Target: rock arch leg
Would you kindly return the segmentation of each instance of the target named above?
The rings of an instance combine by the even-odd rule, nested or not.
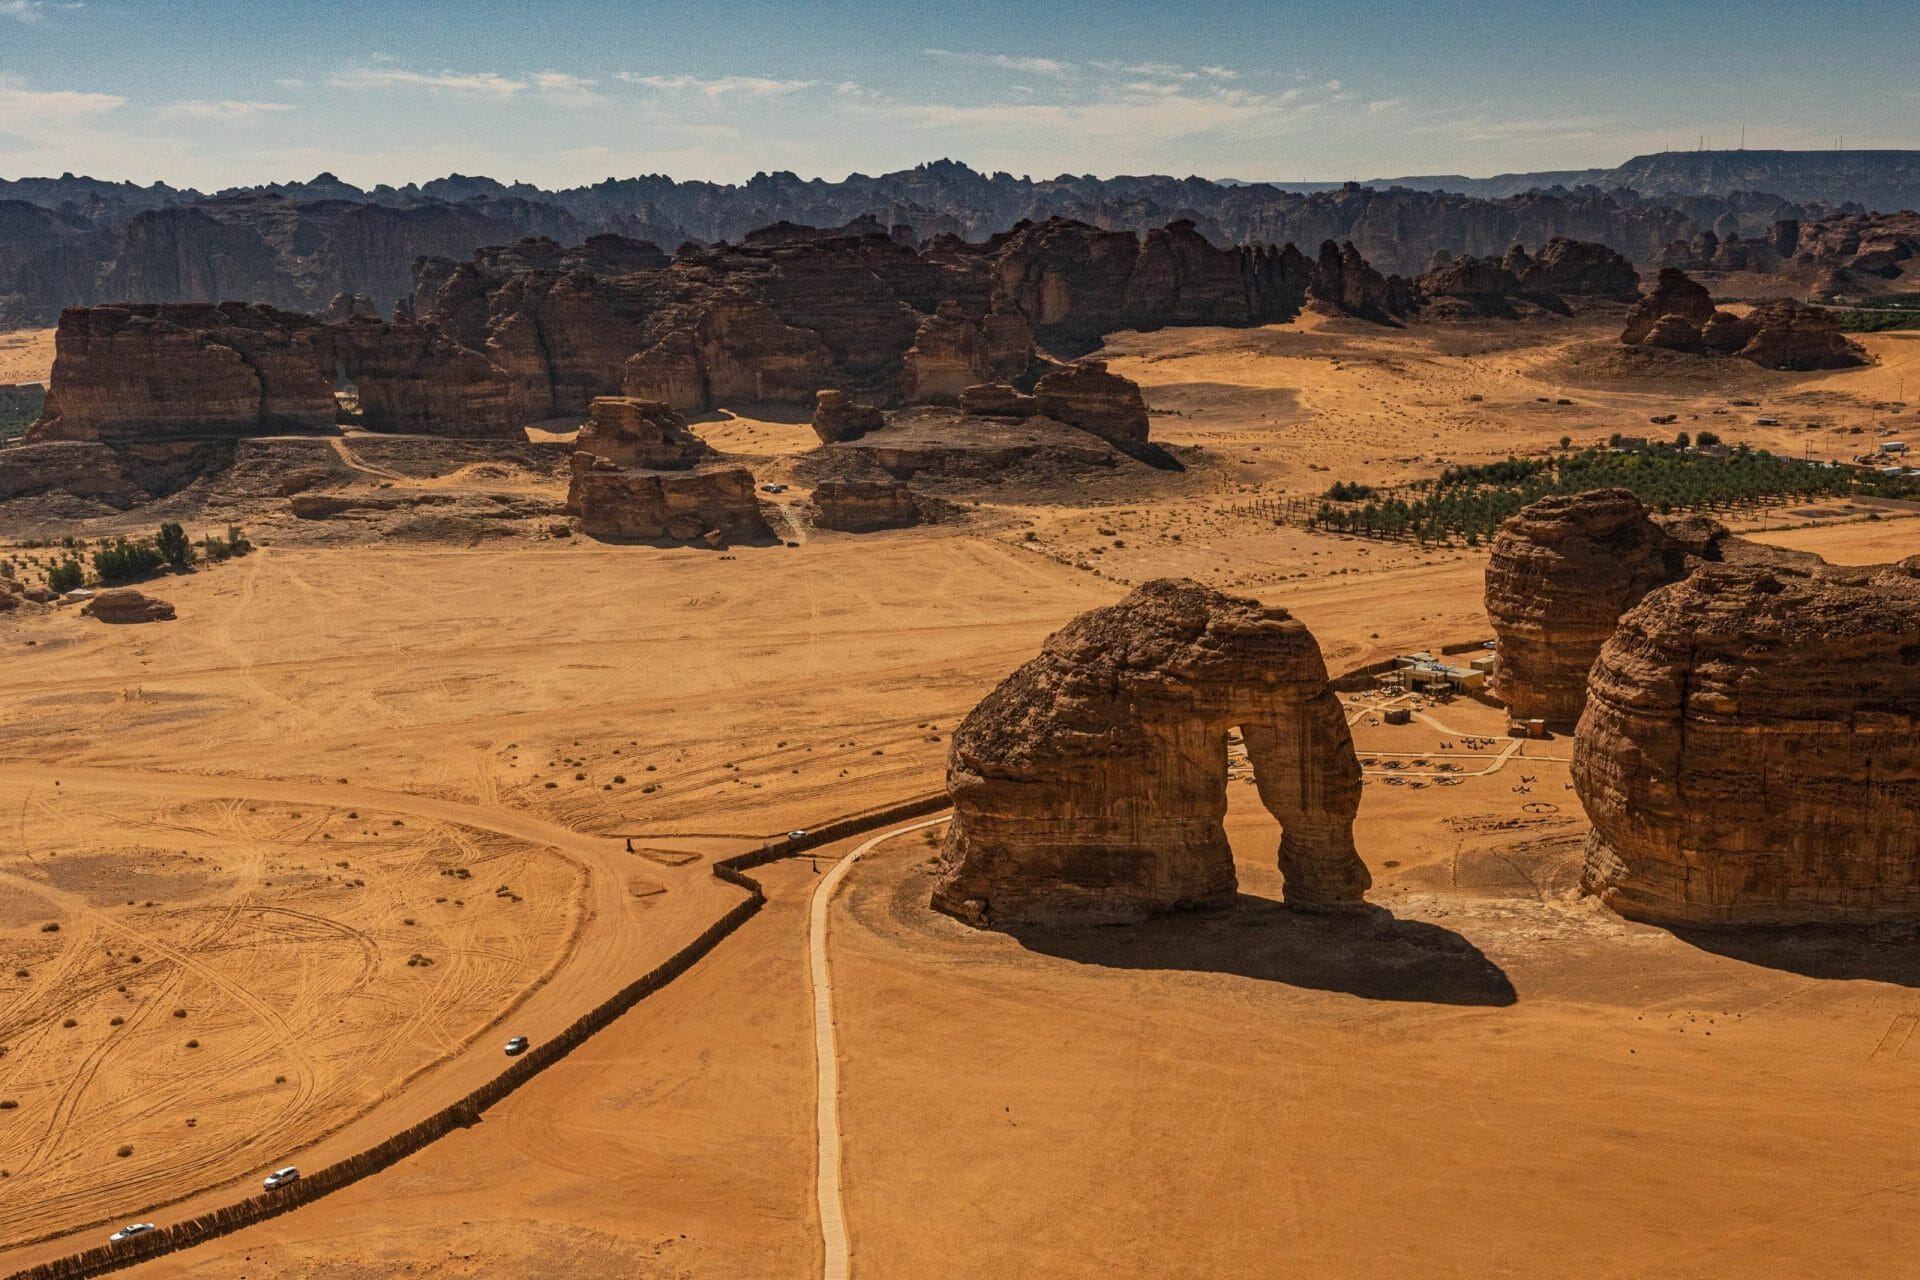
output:
[[[1351,828],[1358,806],[1361,782],[1359,765],[1338,699],[1328,690],[1284,712],[1246,721],[1240,726],[1262,802],[1283,826],[1277,861],[1285,879],[1284,900],[1290,905],[1311,910],[1337,910],[1360,906],[1372,878],[1355,848]]]

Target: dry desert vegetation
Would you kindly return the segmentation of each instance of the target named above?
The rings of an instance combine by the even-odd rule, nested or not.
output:
[[[532,460],[419,454],[354,431],[314,446],[366,518],[302,519],[270,490],[207,500],[195,489],[119,515],[23,508],[0,533],[0,555],[49,557],[26,542],[240,522],[258,549],[156,585],[178,615],[164,626],[104,627],[71,607],[0,614],[0,1264],[11,1271],[97,1243],[121,1221],[176,1221],[247,1195],[278,1164],[319,1168],[428,1116],[500,1070],[506,1035],[543,1039],[698,935],[744,896],[710,865],[791,831],[940,791],[953,728],[1060,625],[1150,579],[1181,576],[1284,607],[1310,628],[1334,674],[1396,654],[1487,638],[1484,547],[1361,540],[1276,523],[1264,502],[1352,479],[1381,484],[1647,428],[1651,414],[1791,456],[1840,457],[1915,420],[1887,406],[1920,372],[1914,335],[1867,336],[1870,366],[1815,374],[1626,358],[1612,320],[1382,327],[1314,314],[1284,325],[1115,333],[1100,355],[1143,389],[1155,438],[1187,467],[931,480],[942,518],[895,533],[831,533],[806,519],[806,419],[744,404],[693,417],[692,431],[770,484],[771,545],[657,548],[552,536],[538,517],[478,537],[475,503],[559,502],[567,477]],[[1514,740],[1490,701],[1400,697],[1410,722],[1387,724],[1382,694],[1340,694],[1365,778],[1353,840],[1374,881],[1363,915],[1319,917],[1282,908],[1274,823],[1236,755],[1226,819],[1240,890],[1224,909],[1105,929],[977,930],[929,908],[939,825],[875,844],[826,904],[845,1233],[860,1276],[1893,1275],[1918,1246],[1920,961],[1910,929],[1738,939],[1627,922],[1577,892],[1587,821],[1571,787],[1569,735]],[[480,1116],[390,1167],[300,1208],[134,1269],[135,1276],[807,1276],[823,1265],[808,909],[842,842],[760,869],[768,905],[683,975]],[[1821,501],[1739,512],[1735,531],[1844,564],[1885,563],[1920,550],[1911,504]],[[45,376],[43,338],[0,336],[0,382]],[[378,501],[446,500],[398,526]]]

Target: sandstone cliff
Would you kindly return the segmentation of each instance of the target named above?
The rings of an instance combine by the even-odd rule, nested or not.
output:
[[[1575,787],[1593,825],[1583,885],[1620,913],[1654,923],[1715,925],[1920,921],[1920,635],[1920,586],[1909,563],[1889,570],[1802,575],[1763,566],[1707,566],[1649,595],[1624,618],[1592,669],[1588,706],[1576,734],[1573,769]]]
[[[1184,581],[1161,580],[1143,586],[1116,605],[1087,612],[1048,639],[1040,655],[1007,678],[969,714],[954,736],[947,775],[955,811],[932,904],[978,925],[1138,920],[1151,912],[1229,902],[1237,880],[1224,831],[1229,729],[1240,728],[1263,802],[1283,826],[1279,856],[1290,904],[1329,909],[1358,903],[1371,880],[1351,841],[1362,777],[1343,715],[1312,634],[1285,611]]]
[[[1587,672],[1624,613],[1655,588],[1675,580],[1689,568],[1686,552],[1626,489],[1609,489],[1540,499],[1506,521],[1494,538],[1486,572],[1484,603],[1496,634],[1498,659],[1494,690],[1515,716],[1571,725],[1585,704]],[[1718,534],[1701,531],[1696,541],[1708,546]]]

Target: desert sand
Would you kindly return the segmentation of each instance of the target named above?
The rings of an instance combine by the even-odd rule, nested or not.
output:
[[[45,382],[49,377],[54,356],[54,329],[4,331],[0,333],[0,383]]]
[[[1600,325],[1380,329],[1312,320],[1281,328],[1120,334],[1107,354],[1146,388],[1156,434],[1190,462],[1186,473],[945,491],[964,518],[915,532],[858,536],[792,529],[801,545],[705,552],[528,540],[467,545],[359,541],[260,504],[253,556],[154,584],[177,622],[114,630],[62,610],[0,619],[0,869],[12,904],[0,921],[0,1100],[0,1263],[19,1265],[100,1240],[115,1222],[168,1219],[246,1193],[267,1168],[355,1151],[499,1069],[502,1038],[551,1030],[737,902],[708,864],[783,831],[937,790],[956,720],[1064,620],[1153,576],[1187,575],[1289,607],[1312,628],[1335,672],[1399,651],[1485,637],[1481,551],[1373,543],[1276,526],[1258,501],[1648,428],[1652,412],[1778,449],[1849,452],[1920,425],[1894,398],[1911,336],[1867,338],[1881,364],[1851,374],[1678,376],[1623,360]],[[1082,936],[980,934],[926,909],[925,839],[890,841],[853,869],[831,912],[848,1221],[855,1275],[1536,1275],[1895,1274],[1920,1233],[1904,1199],[1920,1174],[1911,1109],[1920,965],[1894,940],[1744,950],[1617,921],[1571,892],[1585,825],[1567,784],[1565,740],[1509,745],[1500,711],[1461,699],[1391,728],[1359,697],[1349,707],[1368,782],[1356,833],[1379,908],[1360,924],[1307,921],[1278,910],[1273,822],[1239,783],[1230,817],[1243,897],[1230,913]],[[767,867],[770,906],[689,973],[463,1131],[316,1204],[137,1270],[150,1275],[805,1275],[819,1265],[805,919],[812,859]],[[1920,550],[1909,512],[1825,506],[1746,515],[1759,536],[1861,563]],[[743,411],[695,427],[770,479],[791,479],[807,426]],[[366,486],[464,485],[475,478],[367,474]]]

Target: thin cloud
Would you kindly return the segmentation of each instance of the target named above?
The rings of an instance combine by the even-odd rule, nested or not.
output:
[[[594,91],[597,80],[555,71],[542,71],[532,77],[534,87],[543,99],[564,105],[583,106],[603,102],[604,96]]]
[[[710,78],[681,74],[672,75],[644,74],[623,71],[615,74],[619,80],[661,91],[674,93],[691,92],[711,98],[719,98],[731,96],[766,97],[798,92],[816,87],[819,81],[735,75]],[[858,90],[858,86],[847,82],[835,87],[837,92],[848,93]]]
[[[71,121],[107,114],[125,106],[126,99],[118,95],[68,90],[31,90],[12,78],[0,77],[0,122],[11,129],[24,123]]]
[[[958,52],[935,48],[922,50],[926,56],[942,60],[989,66],[1000,69],[1036,75],[1055,76],[1069,76],[1075,69],[1071,63],[1051,58],[1000,53],[984,54]]]
[[[77,0],[67,0],[67,2],[51,3],[47,0],[0,0],[0,17],[14,20],[26,24],[41,22],[48,12],[56,10],[78,10],[85,6]]]
[[[268,101],[210,100],[186,100],[161,105],[158,114],[165,119],[186,119],[227,121],[240,120],[271,114],[288,112],[294,109],[290,104]]]
[[[527,81],[490,72],[466,73],[449,71],[421,72],[394,66],[380,65],[352,69],[335,74],[327,81],[332,87],[350,90],[381,90],[399,88],[417,88],[466,96],[508,99],[528,88]]]

